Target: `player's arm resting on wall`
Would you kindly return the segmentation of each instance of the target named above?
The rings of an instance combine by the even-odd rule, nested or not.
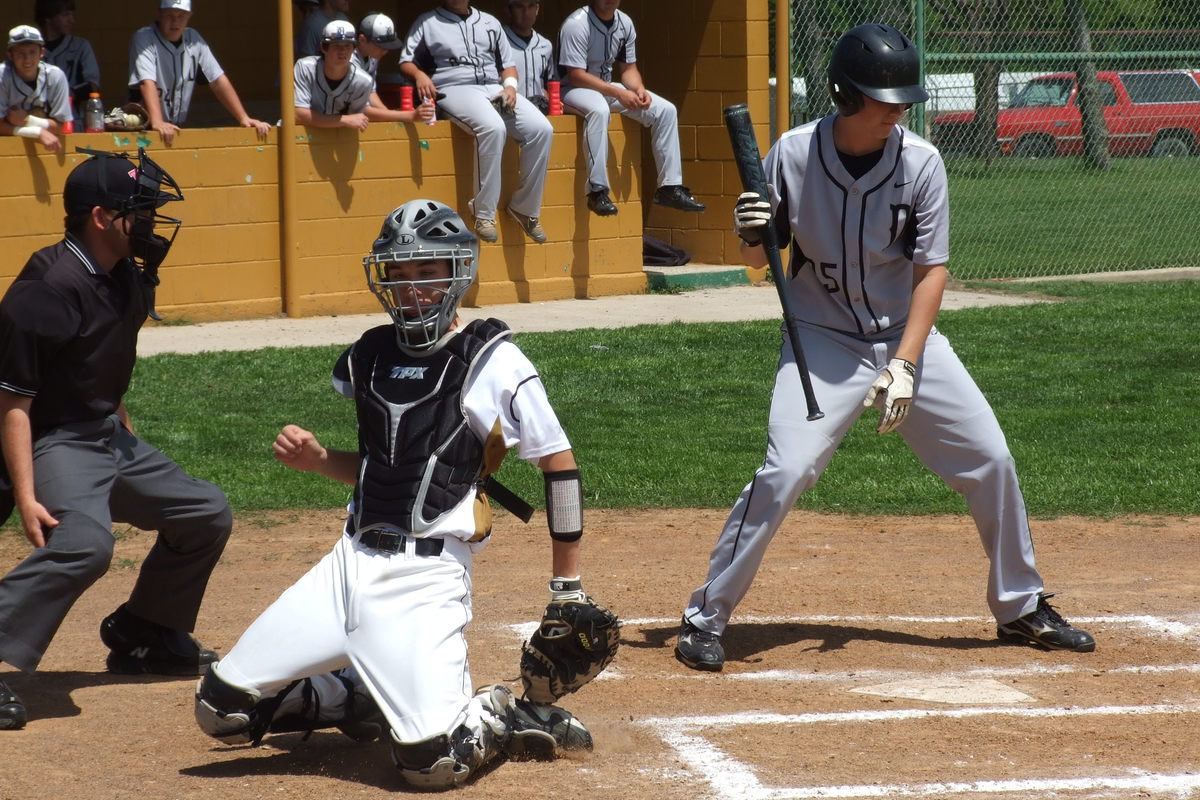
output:
[[[241,127],[254,128],[260,140],[266,140],[271,127],[268,123],[251,118],[246,112],[231,82],[226,75],[224,73],[214,81],[210,83],[213,93]]]
[[[33,398],[0,389],[0,444],[13,488],[13,501],[19,512],[26,537],[34,547],[45,547],[45,532],[59,523],[36,499],[32,452],[33,440],[30,413]]]
[[[413,123],[419,121],[427,121],[436,114],[433,104],[423,103],[419,104],[414,110],[403,110],[388,108],[376,92],[372,92],[367,106],[364,110],[365,116],[371,121],[395,121],[407,123]]]
[[[55,132],[58,124],[53,120],[43,119],[31,116],[21,109],[11,108],[4,117],[0,117],[0,135],[9,135],[38,140],[47,151],[54,152],[60,150],[61,144]]]
[[[138,83],[143,105],[146,109],[150,128],[160,133],[166,144],[171,144],[176,134],[180,131],[179,127],[165,120],[157,83],[154,79],[145,79]]]
[[[572,541],[565,541],[558,539],[552,539],[552,568],[554,577],[569,578],[578,578],[580,574],[580,548],[581,538],[577,538]],[[542,457],[538,462],[538,466],[545,475],[574,471],[578,469],[572,450],[568,449]],[[546,513],[550,514],[549,507]]]
[[[361,456],[357,451],[334,450],[325,448],[313,433],[296,425],[289,424],[283,428],[273,444],[273,449],[276,459],[288,467],[301,471],[313,472],[351,486],[355,485]]]
[[[337,115],[332,115],[317,111],[310,108],[297,106],[294,110],[296,123],[302,125],[321,128],[339,128],[343,127],[355,129],[362,131],[368,127],[370,117],[364,113]]]

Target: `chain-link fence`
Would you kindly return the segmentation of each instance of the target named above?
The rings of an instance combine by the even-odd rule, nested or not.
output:
[[[952,224],[952,273],[959,278],[1009,278],[1200,265],[1200,238],[1191,231],[1200,195],[1200,2],[1188,0],[877,0],[775,0],[776,9],[790,9],[793,125],[825,115],[832,109],[825,89],[827,56],[841,32],[865,21],[885,22],[907,32],[922,52],[929,102],[910,111],[906,124],[942,149],[950,179]]]

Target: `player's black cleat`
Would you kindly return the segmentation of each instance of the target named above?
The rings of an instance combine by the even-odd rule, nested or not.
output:
[[[504,753],[515,760],[552,760],[565,752],[578,751],[592,751],[593,740],[589,731],[574,715],[562,708],[554,705],[541,705],[513,698],[508,722],[511,736],[503,746]]]
[[[725,661],[725,656],[719,635],[704,631],[683,619],[675,651],[676,658],[690,668],[705,671],[721,671]]]
[[[4,681],[0,679],[0,730],[15,730],[23,728],[27,721],[27,711],[22,701],[8,686]]]
[[[618,209],[612,201],[607,190],[602,189],[594,191],[588,193],[587,205],[590,210],[599,216],[610,216],[618,214]]]
[[[124,604],[102,621],[100,628],[101,640],[111,649],[106,662],[108,671],[117,674],[203,675],[207,665],[219,659],[217,653],[204,647],[188,632],[168,628],[135,615],[127,610]]]
[[[691,212],[701,212],[706,210],[706,205],[696,200],[687,187],[680,185],[666,185],[658,188],[653,196],[653,202],[663,206]]]
[[[1095,648],[1095,640],[1091,635],[1070,625],[1047,601],[1053,594],[1039,594],[1038,605],[1034,611],[1012,622],[998,625],[997,634],[1001,640],[1018,643],[1036,645],[1052,650],[1067,650],[1077,652],[1092,652]]]

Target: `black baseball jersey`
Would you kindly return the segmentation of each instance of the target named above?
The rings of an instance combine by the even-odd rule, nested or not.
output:
[[[34,434],[69,423],[99,420],[115,412],[127,390],[135,364],[137,335],[149,312],[141,274],[129,260],[120,260],[108,274],[95,265],[79,240],[68,234],[62,241],[33,253],[0,302],[0,389],[32,398],[31,421]]]

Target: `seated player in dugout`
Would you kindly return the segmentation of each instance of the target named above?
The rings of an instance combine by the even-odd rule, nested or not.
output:
[[[373,76],[363,66],[356,53],[360,36],[351,22],[335,19],[326,25],[322,33],[321,55],[301,58],[294,66],[294,111],[296,124],[324,128],[348,128],[364,131],[372,121],[416,122],[432,119],[435,112],[432,105],[424,104],[414,110],[399,110],[387,108],[377,94]]]
[[[36,140],[48,151],[55,152],[62,148],[59,136],[63,131],[63,125],[72,119],[69,102],[69,88],[65,72],[43,60],[45,39],[36,27],[20,24],[9,31],[7,49],[7,59],[0,67],[0,133]]]
[[[441,790],[460,785],[498,758],[550,760],[569,750],[590,750],[593,742],[585,726],[564,709],[546,702],[517,699],[503,683],[472,689],[465,634],[472,616],[471,581],[473,558],[490,540],[492,519],[485,490],[494,491],[489,477],[511,447],[544,472],[552,567],[551,599],[587,600],[581,582],[582,488],[574,454],[534,366],[512,341],[506,324],[493,318],[461,324],[457,308],[477,275],[479,244],[464,220],[445,204],[415,199],[389,213],[364,262],[367,284],[391,319],[367,331],[334,364],[333,389],[356,402],[360,446],[354,451],[326,449],[311,430],[286,424],[274,442],[275,458],[290,468],[319,474],[354,488],[341,536],[331,552],[257,617],[224,658],[212,665],[197,687],[195,716],[202,731],[229,744],[258,743],[267,734],[335,728],[362,742],[385,736],[402,780],[416,789]]]
[[[517,71],[518,91],[544,114],[549,114],[548,82],[558,80],[552,42],[533,29],[540,10],[540,0],[508,0],[506,7],[508,23],[503,28],[513,52]]]
[[[35,7],[35,20],[46,41],[44,58],[48,62],[62,69],[66,75],[73,103],[73,111],[76,128],[82,130],[85,105],[90,93],[100,91],[100,71],[92,46],[87,39],[74,35],[76,0],[38,0]]]
[[[658,187],[653,197],[654,204],[691,212],[702,212],[707,207],[695,199],[688,188],[682,184],[682,165],[676,108],[674,104],[647,89],[636,62],[636,31],[630,16],[619,10],[620,0],[591,0],[590,4],[572,13],[561,25],[558,52],[559,74],[563,77],[562,98],[564,109],[585,118],[584,142],[588,164],[586,188],[588,208],[600,216],[615,215],[618,209],[611,199],[607,170],[609,117],[613,111],[635,120],[651,130],[651,145],[657,172]]]
[[[499,241],[496,217],[500,202],[502,157],[507,137],[515,139],[520,147],[519,167],[520,181],[508,202],[507,211],[530,240],[543,244],[548,238],[539,221],[554,130],[549,121],[520,92],[513,52],[497,18],[474,7],[466,0],[443,0],[437,9],[421,14],[411,26],[400,58],[402,74],[415,85],[415,93],[423,102],[436,97],[441,113],[475,138],[475,195],[468,203],[476,234],[485,242]]]
[[[164,142],[170,145],[186,121],[199,75],[203,75],[218,100],[241,127],[253,128],[260,139],[265,140],[271,128],[270,124],[250,117],[245,110],[233,85],[202,36],[189,25],[192,14],[192,0],[160,0],[155,23],[137,30],[130,41],[128,82],[131,99],[142,104],[146,109],[151,129],[160,133]]]

